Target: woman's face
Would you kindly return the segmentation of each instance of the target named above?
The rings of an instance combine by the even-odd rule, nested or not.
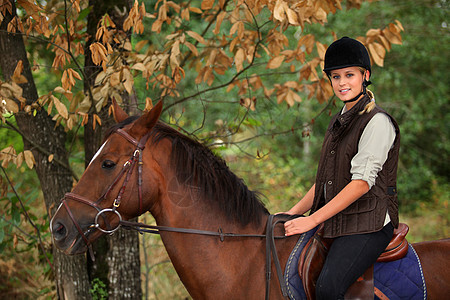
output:
[[[357,96],[362,90],[363,75],[358,67],[348,67],[331,71],[331,80],[333,89],[336,96],[342,101],[350,100]],[[367,71],[366,73],[367,81],[369,75]]]

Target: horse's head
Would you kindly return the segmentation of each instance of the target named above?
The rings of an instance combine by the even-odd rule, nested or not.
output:
[[[113,232],[118,228],[120,219],[129,219],[137,216],[149,209],[148,204],[143,202],[143,192],[146,199],[152,199],[158,192],[157,187],[149,187],[149,181],[146,182],[145,189],[142,185],[142,165],[146,159],[143,154],[146,143],[152,129],[158,121],[162,108],[162,102],[158,103],[151,111],[134,120],[129,118],[127,114],[114,102],[114,116],[117,122],[123,124],[112,131],[94,157],[72,192],[65,195],[60,206],[51,221],[50,227],[56,246],[68,254],[75,254],[84,252],[91,243],[103,234]]]

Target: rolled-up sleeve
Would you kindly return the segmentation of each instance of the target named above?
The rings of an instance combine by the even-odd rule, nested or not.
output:
[[[370,188],[374,185],[378,174],[388,157],[388,153],[392,146],[396,136],[395,129],[389,117],[383,113],[376,113],[366,126],[362,134],[358,144],[358,153],[352,158],[351,167],[352,180],[363,180],[367,182]]]

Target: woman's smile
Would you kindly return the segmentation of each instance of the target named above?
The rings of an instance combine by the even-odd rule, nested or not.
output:
[[[348,67],[331,71],[331,80],[334,91],[336,95],[341,101],[345,101],[353,99],[355,97],[362,91],[363,75],[358,67]]]

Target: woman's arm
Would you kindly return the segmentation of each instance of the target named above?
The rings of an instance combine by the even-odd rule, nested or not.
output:
[[[295,205],[288,211],[286,213],[291,215],[298,214],[302,215],[304,214],[311,209],[313,203],[315,192],[315,183],[300,201]]]
[[[329,202],[310,216],[297,218],[285,223],[285,234],[288,236],[303,233],[308,231],[332,217],[346,208],[370,190],[367,182],[363,180],[353,180],[348,184]],[[300,206],[299,202],[293,209],[298,205]]]

